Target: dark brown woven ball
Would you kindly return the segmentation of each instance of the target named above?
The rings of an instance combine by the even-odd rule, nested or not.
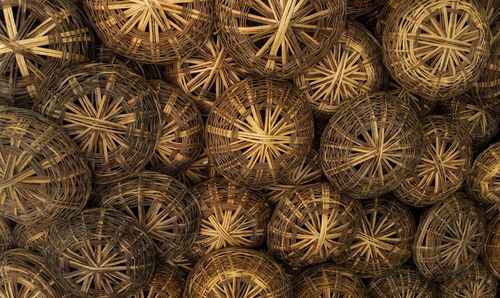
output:
[[[440,290],[439,297],[470,297],[493,298],[497,297],[497,281],[493,275],[484,267],[484,265],[478,262],[473,262],[469,267],[459,274],[456,275],[449,281],[440,285]]]
[[[228,52],[235,60],[239,64],[251,72],[259,75],[277,78],[291,77],[304,72],[323,58],[330,50],[340,37],[344,26],[346,15],[346,0],[332,0],[328,1],[316,0],[308,0],[302,1],[288,0],[276,2],[267,0],[261,1],[223,0],[216,3],[218,27],[220,36]]]
[[[153,278],[149,284],[144,288],[138,292],[128,297],[130,298],[182,298],[182,293],[185,285],[186,279],[185,274],[181,271],[173,267],[166,265],[161,265],[156,269],[155,274]]]
[[[26,224],[49,225],[55,222],[66,219],[80,212],[86,204],[91,192],[91,174],[79,149],[63,131],[58,126],[34,112],[23,109],[0,106],[0,215],[20,223]]]
[[[490,221],[488,225],[487,234],[485,245],[482,255],[484,262],[487,267],[494,275],[498,279],[500,279],[500,213],[497,213]]]
[[[309,107],[296,88],[287,82],[267,79],[247,79],[231,87],[215,104],[209,115],[206,126],[206,143],[209,155],[214,162],[218,172],[229,180],[254,188],[262,188],[278,182],[283,176],[306,159],[313,140],[313,118]]]
[[[492,45],[492,49],[490,57],[485,70],[481,74],[474,84],[472,90],[475,98],[479,98],[489,109],[499,117],[500,113],[500,99],[499,101],[500,93],[500,38],[498,38],[498,41]]]
[[[398,98],[398,100],[410,105],[415,111],[420,118],[424,117],[432,112],[437,103],[436,101],[432,101],[424,99],[414,94],[410,91],[396,83],[392,82],[389,82],[388,93]]]
[[[500,204],[500,142],[498,142],[493,144],[482,152],[476,159],[468,176],[467,187],[468,194],[479,201],[487,203]]]
[[[12,245],[13,241],[13,235],[10,223],[5,219],[0,217],[0,254],[4,252],[6,250]]]
[[[68,68],[49,77],[40,88],[41,96],[36,99],[34,109],[62,126],[65,131],[81,148],[94,174],[94,183],[101,184],[112,183],[136,174],[146,166],[153,154],[160,135],[160,108],[157,97],[152,87],[141,77],[122,65],[102,64],[85,64]]]
[[[325,175],[334,187],[344,193],[355,198],[373,198],[393,190],[407,177],[412,174],[420,158],[422,151],[422,130],[420,122],[416,114],[411,107],[385,92],[381,92],[347,102],[341,106],[337,113],[330,120],[322,135],[320,155],[322,168]]]
[[[35,225],[25,225],[17,224],[13,230],[13,236],[16,246],[20,248],[24,248],[39,253],[43,253],[47,246],[47,237],[49,228],[43,227],[39,227]]]
[[[214,4],[213,0],[197,0],[174,2],[168,0],[142,1],[136,1],[130,0],[115,2],[107,0],[83,0],[84,7],[94,28],[99,36],[107,46],[123,56],[145,63],[171,63],[194,53],[205,41],[212,31],[213,23],[213,10]]]
[[[203,151],[199,156],[197,160],[192,163],[177,176],[177,179],[188,186],[193,186],[208,180],[212,178],[220,177],[216,170],[215,165],[212,159],[208,155],[205,147]]]
[[[437,289],[434,283],[428,280],[424,277],[415,269],[413,267],[405,266],[404,268],[389,272],[385,275],[371,280],[369,284],[369,292],[371,293],[371,297],[376,298],[410,297],[421,298],[438,298],[437,293]]]
[[[195,266],[190,274],[186,283],[184,294],[185,298],[206,297],[264,297],[287,298],[292,296],[292,287],[288,276],[282,266],[264,253],[242,248],[226,248],[228,249],[219,250],[202,258]]]

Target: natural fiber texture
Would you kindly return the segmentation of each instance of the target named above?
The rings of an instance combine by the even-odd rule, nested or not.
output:
[[[422,130],[420,122],[412,108],[387,93],[381,92],[362,98],[347,102],[341,106],[339,110],[331,119],[322,135],[320,155],[322,168],[325,175],[334,187],[344,193],[355,198],[373,198],[393,190],[407,177],[412,174],[422,152]]]
[[[0,217],[0,254],[6,250],[12,245],[13,241],[13,237],[10,223],[7,220]]]
[[[470,266],[466,270],[455,276],[449,281],[440,285],[440,297],[447,297],[484,298],[493,298],[497,297],[497,280],[481,263],[475,262]]]
[[[185,276],[183,272],[176,269],[167,265],[162,265],[157,268],[154,276],[150,283],[144,288],[138,292],[133,295],[129,296],[129,298],[181,298],[182,294],[185,284]]]
[[[445,201],[436,204],[426,211],[419,223],[413,247],[413,259],[419,270],[426,278],[442,282],[448,280],[454,275],[459,273],[476,260],[484,243],[485,237],[486,223],[483,210],[475,206],[474,202],[469,199],[462,193],[457,192]]]
[[[0,7],[0,46],[0,104],[11,104],[28,108],[32,105],[32,99],[39,94],[39,83],[48,75],[52,74],[69,65],[87,61],[93,39],[89,29],[78,9],[70,1],[58,0],[0,0]]]
[[[371,200],[366,200],[362,202],[363,210],[363,215],[355,219],[360,222],[360,227],[355,236],[353,241],[347,248],[344,254],[338,255],[336,261],[346,267],[349,268],[364,278],[370,278],[380,276],[399,268],[411,257],[411,247],[415,233],[415,221],[408,207],[390,198],[378,198]]]
[[[318,183],[301,187],[287,193],[275,208],[268,225],[267,244],[270,253],[277,256],[291,266],[303,266],[322,262],[337,256],[351,244],[359,226],[359,218],[362,213],[360,205],[357,201],[340,195],[327,183]]]
[[[153,168],[159,171],[173,176],[178,174],[191,165],[198,157],[203,146],[203,121],[200,113],[194,102],[185,94],[180,90],[162,81],[157,80],[152,82],[153,87],[157,93],[161,105],[162,115],[162,132],[154,154],[152,160]]]
[[[254,248],[260,246],[264,239],[266,228],[271,212],[271,207],[261,194],[229,182],[221,177],[217,179],[212,179],[196,186],[192,189],[194,197],[200,202],[202,214],[202,220],[200,232],[190,250],[190,254],[195,260],[213,251],[227,247],[239,247]]]
[[[417,270],[412,267],[403,267],[403,268],[390,272],[387,274],[372,280],[369,285],[369,292],[371,293],[371,297],[376,298],[392,298],[396,297],[405,298],[438,298],[435,284],[425,279]]]
[[[321,264],[306,270],[296,277],[293,282],[294,288],[294,297],[300,298],[321,297],[334,297],[357,298],[361,298],[368,297],[368,293],[363,281],[350,270],[331,264]]]
[[[80,212],[84,207],[90,195],[91,189],[91,174],[81,153],[73,142],[64,133],[60,128],[48,120],[29,110],[0,106],[0,215],[23,224],[49,225],[60,220],[66,219]]]
[[[474,97],[475,98],[481,99],[482,102],[487,105],[489,109],[499,117],[500,113],[500,99],[499,101],[500,93],[500,38],[492,47],[491,55],[485,70],[481,74],[474,84],[472,89]]]
[[[423,119],[424,142],[424,152],[417,166],[414,174],[405,180],[395,189],[394,193],[398,199],[409,205],[417,207],[424,207],[442,201],[462,187],[470,169],[472,161],[472,144],[468,135],[464,128],[450,118],[442,116],[432,115]]]
[[[200,228],[201,219],[200,206],[198,201],[184,184],[169,176],[153,172],[145,171],[136,176],[108,186],[102,193],[100,205],[104,207],[114,208],[137,220],[143,230],[147,232],[154,242],[156,250],[164,259],[175,257],[185,252],[192,244]]]
[[[214,163],[207,154],[206,149],[205,149],[196,160],[187,168],[177,176],[177,179],[188,186],[192,186],[200,183],[210,179],[211,178],[220,177],[215,168],[215,164]]]
[[[122,65],[100,64],[86,64],[72,67],[54,74],[46,80],[40,89],[42,94],[35,102],[34,109],[61,125],[65,131],[81,148],[94,174],[94,183],[101,184],[112,183],[131,176],[139,172],[150,160],[154,152],[156,143],[160,135],[160,109],[156,95],[151,87],[145,80]]]
[[[45,252],[50,270],[54,273],[66,292],[79,297],[127,297],[148,285],[155,271],[155,250],[152,241],[138,225],[135,220],[118,211],[111,209],[88,209],[67,222],[52,227],[49,232],[48,238],[48,246]]]
[[[206,256],[197,263],[188,278],[183,296],[187,298],[202,297],[220,298],[233,297],[264,297],[287,298],[292,296],[292,290],[290,282],[283,268],[271,258],[263,253],[247,249],[237,248],[229,248],[220,250]]]
[[[47,242],[48,228],[42,228],[35,226],[31,225],[29,226],[25,225],[17,224],[13,231],[13,237],[15,241],[17,247],[26,249],[40,253],[44,252],[47,246]]]
[[[456,96],[467,91],[478,78],[486,65],[490,49],[490,32],[484,10],[473,0],[405,0],[388,13],[382,36],[384,59],[386,65],[393,78],[404,87],[427,99],[440,100]]]
[[[491,220],[488,225],[487,234],[485,245],[484,249],[482,253],[482,257],[488,269],[494,274],[497,279],[500,279],[500,213],[497,213]]]
[[[424,99],[414,94],[410,91],[393,82],[389,82],[389,87],[388,93],[398,98],[398,100],[410,105],[415,111],[420,118],[424,117],[430,114],[433,110],[437,103],[436,101],[432,101]]]
[[[185,273],[189,273],[192,269],[194,265],[193,261],[183,254],[175,257],[166,261],[165,263],[170,266],[174,268],[178,269]]]
[[[303,1],[289,0],[276,2],[267,0],[259,1],[223,0],[216,2],[217,14],[220,36],[229,54],[241,65],[251,72],[264,76],[279,78],[291,77],[302,73],[320,61],[331,49],[339,38],[344,27],[346,11],[346,0],[332,0],[328,1],[316,0],[307,0]]]
[[[84,6],[92,24],[98,35],[106,45],[118,53],[129,58],[145,63],[170,63],[191,55],[198,48],[203,44],[212,31],[214,0],[197,0],[177,1],[161,0],[149,1],[123,0],[116,2],[105,0],[84,0]]]
[[[235,183],[239,183],[254,188],[262,188],[278,182],[284,175],[304,161],[312,144],[313,134],[313,120],[311,111],[294,86],[286,82],[267,79],[247,79],[233,86],[216,102],[208,117],[206,139],[208,153],[214,162],[219,173]]]
[[[327,55],[303,74],[296,76],[294,80],[296,85],[304,94],[314,111],[320,114],[330,116],[337,110],[342,102],[349,101],[373,91],[378,91],[382,86],[384,75],[384,68],[378,42],[364,26],[357,22],[348,21],[345,30],[339,40]]]
[[[347,5],[347,15],[352,18],[356,18],[363,15],[367,14],[371,12],[380,6],[384,4],[385,0],[348,0],[350,1],[346,1]]]

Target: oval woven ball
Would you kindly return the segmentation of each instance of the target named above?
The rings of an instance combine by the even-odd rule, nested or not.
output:
[[[360,205],[358,201],[340,195],[327,183],[318,183],[300,187],[288,193],[276,206],[268,225],[267,246],[271,254],[275,255],[291,266],[296,267],[319,263],[338,256],[351,244],[359,226],[359,218],[362,213]]]
[[[361,298],[368,297],[368,292],[362,280],[351,271],[342,267],[331,264],[323,264],[311,267],[304,271],[293,280],[294,288],[294,297],[300,298],[321,297],[332,297]]]
[[[470,297],[493,298],[497,297],[497,281],[493,275],[484,267],[484,265],[478,262],[473,262],[469,267],[459,274],[454,276],[451,280],[440,285],[440,297]]]
[[[144,288],[138,292],[128,297],[130,298],[182,298],[182,293],[185,285],[186,279],[185,274],[177,269],[167,265],[160,265],[156,270],[153,278],[149,284]]]
[[[500,117],[500,103],[499,96],[500,98],[500,39],[492,46],[490,58],[487,64],[486,68],[475,82],[472,89],[474,97],[480,99],[491,111],[497,115],[497,118]]]
[[[269,204],[259,192],[250,190],[232,183],[222,178],[216,178],[202,183],[192,188],[193,195],[200,202],[202,215],[202,219],[200,231],[194,243],[191,247],[190,252],[191,257],[197,259],[213,251],[227,247],[239,247],[254,248],[259,246],[263,242],[266,231],[266,227],[271,213],[271,207]]]
[[[349,101],[373,91],[378,91],[382,86],[384,78],[384,68],[379,44],[369,31],[359,23],[354,21],[347,21],[345,30],[339,40],[327,55],[303,74],[298,75],[294,79],[296,85],[304,94],[314,111],[325,116],[330,116],[337,110],[342,102]]]
[[[316,0],[306,0],[302,1],[288,0],[278,2],[266,0],[262,1],[223,0],[216,2],[217,17],[219,34],[228,52],[235,60],[239,64],[248,71],[263,76],[278,78],[289,78],[304,72],[321,60],[331,49],[340,37],[345,24],[346,12],[346,0],[332,0],[328,1]]]
[[[0,254],[4,252],[6,250],[12,245],[13,241],[13,235],[10,223],[5,219],[0,217]]]
[[[404,180],[394,191],[395,196],[400,200],[409,205],[417,207],[424,207],[442,201],[462,187],[469,172],[472,161],[472,144],[466,131],[460,124],[445,116],[431,115],[422,120],[423,124],[424,138],[424,152],[412,176]]]
[[[430,114],[433,110],[437,103],[436,101],[432,101],[424,99],[414,94],[410,91],[406,89],[398,84],[393,82],[389,82],[389,87],[388,93],[398,98],[398,100],[410,105],[415,111],[420,118],[424,117]]]
[[[219,250],[208,255],[201,259],[195,266],[190,274],[186,283],[184,294],[185,298],[204,297],[267,297],[284,298],[291,297],[292,293],[291,283],[287,274],[282,266],[264,253],[242,248],[226,248],[228,249]]]
[[[205,147],[203,151],[199,156],[194,162],[177,176],[177,179],[188,186],[193,186],[208,180],[212,178],[220,177],[215,168],[215,165],[212,159],[208,155]]]
[[[17,247],[27,249],[38,253],[42,253],[46,250],[47,242],[48,228],[43,227],[43,228],[37,226],[31,225],[28,226],[26,225],[17,224],[13,230],[13,236],[15,243]]]
[[[363,215],[355,219],[361,223],[351,244],[346,248],[344,253],[337,256],[336,261],[345,267],[349,268],[364,278],[368,278],[377,277],[397,269],[403,265],[411,256],[411,248],[415,233],[415,221],[409,208],[402,204],[391,198],[375,198],[375,199],[362,201]]]
[[[421,298],[438,298],[437,293],[437,288],[434,283],[425,278],[415,269],[412,267],[406,266],[402,268],[391,272],[378,278],[373,278],[369,284],[369,292],[371,293],[371,297],[376,298],[410,297]]]
[[[19,223],[26,224],[49,225],[55,222],[64,220],[80,212],[86,204],[91,192],[91,174],[78,147],[72,141],[58,126],[34,112],[24,109],[1,106],[0,114],[0,215]]]
[[[307,155],[312,143],[314,127],[312,113],[296,88],[287,82],[267,79],[247,79],[233,86],[220,98],[215,103],[209,115],[206,126],[206,144],[209,155],[214,162],[218,172],[229,180],[257,189],[265,187],[277,182],[287,173],[306,159]]]
[[[59,0],[0,0],[0,6],[2,10],[0,14],[0,59],[2,63],[0,70],[0,104],[14,105],[29,108],[32,104],[32,99],[39,94],[39,84],[46,77],[70,65],[87,61],[93,40],[91,32],[78,8],[71,1]]]
[[[500,213],[497,213],[490,221],[488,225],[486,242],[484,249],[482,253],[482,258],[484,262],[487,267],[494,275],[498,279],[500,279]]]
[[[136,174],[146,166],[153,154],[161,131],[160,127],[160,108],[156,94],[150,85],[141,77],[122,65],[102,64],[90,64],[78,65],[54,74],[46,80],[40,88],[42,95],[35,100],[34,109],[62,126],[65,131],[79,146],[83,152],[94,174],[94,183],[99,184],[112,183]]]
[[[205,41],[212,31],[214,0],[195,0],[175,2],[164,0],[147,1],[123,0],[116,2],[105,0],[83,0],[84,7],[97,34],[107,46],[116,52],[131,59],[144,63],[172,63],[195,52]]]
[[[419,223],[413,246],[413,259],[418,269],[426,278],[441,282],[449,280],[453,276],[461,272],[476,260],[484,244],[485,238],[486,222],[484,212],[462,193],[457,192],[453,195],[444,201],[434,205],[425,212]]]
[[[410,106],[398,101],[395,97],[384,92],[370,94],[366,97],[346,102],[330,120],[322,135],[320,154],[322,168],[325,175],[333,186],[341,192],[356,198],[373,198],[393,190],[407,177],[411,175],[420,158],[422,151],[422,130],[420,122],[416,114]]]
[[[382,43],[385,64],[392,76],[398,83],[426,99],[441,100],[459,95],[470,89],[485,67],[489,56],[491,35],[484,11],[474,0],[405,0],[388,13],[382,36]]]

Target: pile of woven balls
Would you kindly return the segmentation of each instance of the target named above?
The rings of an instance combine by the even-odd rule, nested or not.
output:
[[[500,4],[492,0],[0,0],[0,298],[60,297],[240,297],[443,297],[496,298],[500,281]]]

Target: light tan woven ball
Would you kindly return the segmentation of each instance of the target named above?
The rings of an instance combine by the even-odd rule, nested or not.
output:
[[[468,194],[479,201],[487,203],[500,204],[500,141],[491,145],[480,154],[475,160],[470,173],[468,176],[467,187]]]

